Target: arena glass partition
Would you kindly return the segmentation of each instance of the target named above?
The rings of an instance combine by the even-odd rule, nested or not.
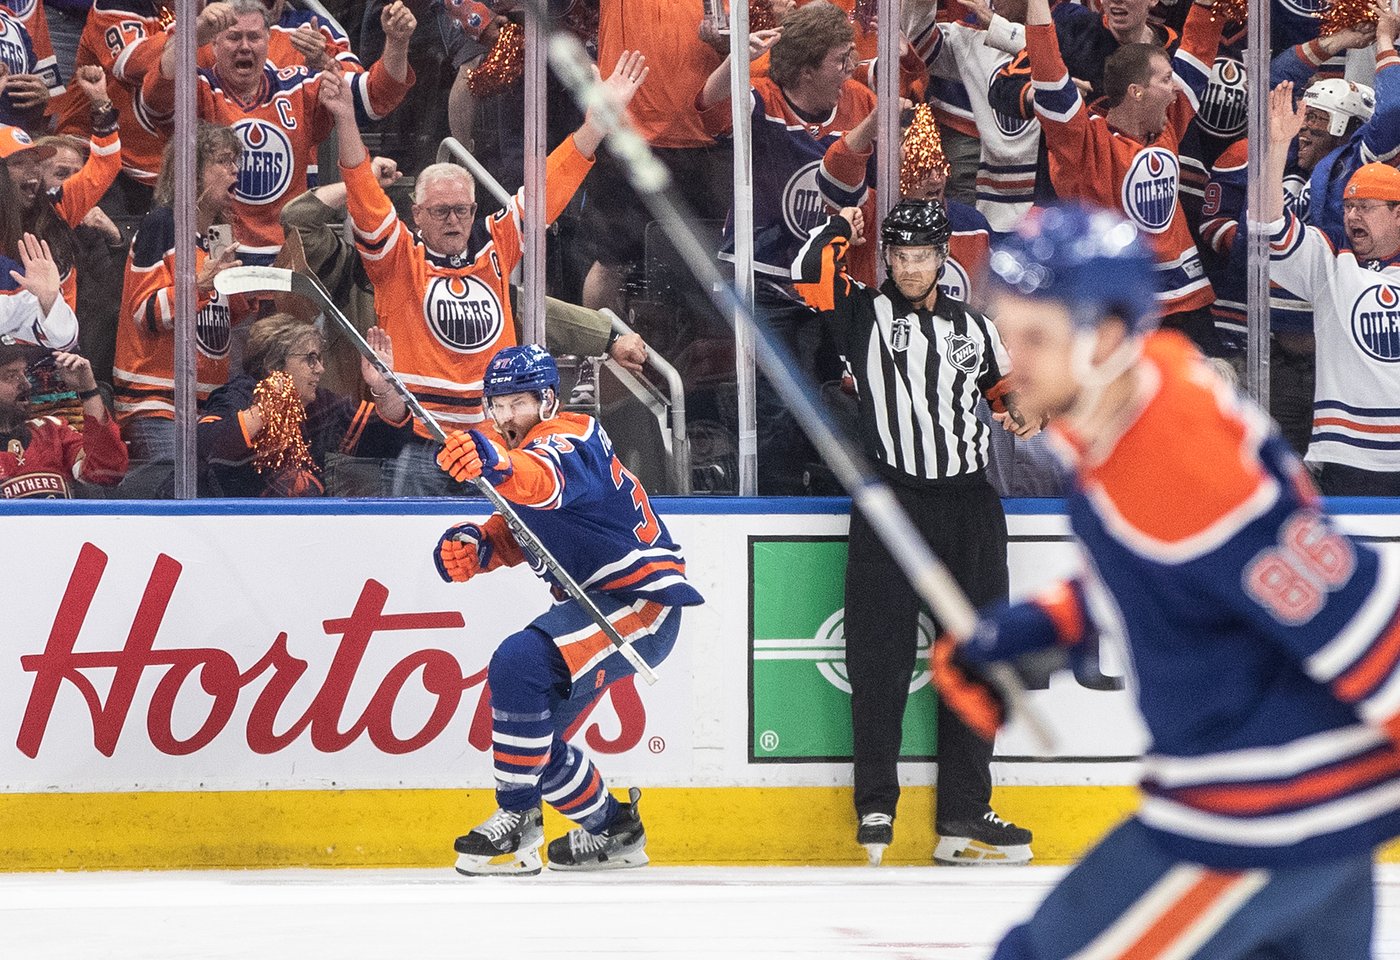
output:
[[[654,222],[643,227],[640,258],[607,278],[615,282],[601,293],[590,284],[599,242],[599,205],[608,203],[590,177],[563,214],[546,229],[543,215],[546,156],[579,123],[579,108],[546,66],[543,37],[529,18],[514,12],[523,41],[506,53],[463,41],[457,21],[429,9],[421,11],[408,56],[417,81],[402,105],[387,116],[359,124],[372,155],[391,157],[406,176],[388,192],[405,221],[411,216],[413,180],[451,137],[509,193],[524,187],[524,255],[511,292],[523,339],[543,340],[550,304],[609,308],[621,328],[639,333],[672,373],[651,369],[633,378],[595,356],[561,356],[567,405],[601,416],[610,431],[627,437],[624,458],[660,490],[677,493],[754,494],[757,468],[754,353],[748,329],[735,334]],[[200,484],[193,397],[196,347],[188,323],[175,329],[177,455],[169,483],[159,465],[134,464],[128,484],[96,495],[190,497],[208,493]],[[750,302],[754,283],[751,218],[753,205],[746,64],[736,62],[731,79],[735,245],[731,277],[740,294]],[[176,315],[191,316],[193,266],[178,255],[193,241],[193,67],[181,71],[176,84]],[[1250,224],[1248,390],[1268,405],[1267,236]],[[891,205],[898,169],[896,72],[873,72],[881,103],[877,141],[879,210]],[[367,6],[299,0],[300,5],[339,25],[366,67],[373,65],[385,42],[374,16],[382,1]],[[382,496],[378,464],[337,452],[325,486],[329,495]],[[1259,208],[1267,101],[1250,97],[1250,203]],[[1245,68],[1252,79],[1268,75],[1269,9],[1252,9]],[[679,16],[724,20],[732,36],[748,30],[749,11],[746,4],[696,4],[677,4]],[[355,356],[333,331],[327,335],[327,365],[336,356],[340,389],[354,393]],[[575,5],[549,28],[567,29],[596,41],[597,19],[584,5]],[[716,252],[726,210],[692,211],[694,226]],[[902,22],[914,0],[869,3],[881,23]],[[320,149],[320,183],[338,180],[334,135]],[[478,226],[503,199],[477,184]],[[813,493],[838,492],[815,459],[810,465]],[[879,59],[898,60],[898,36],[880,30]],[[188,64],[195,51],[174,32]],[[263,312],[286,305],[271,299],[257,307]],[[472,77],[479,75],[482,95],[473,94]],[[678,442],[675,421],[679,407],[683,420]],[[684,386],[677,398],[672,376]]]

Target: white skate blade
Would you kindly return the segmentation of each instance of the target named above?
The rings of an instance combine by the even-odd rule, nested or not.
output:
[[[875,867],[880,867],[884,853],[887,848],[887,844],[873,843],[863,844],[866,851],[868,859],[868,865]]]
[[[956,866],[971,865],[1022,865],[1030,862],[1033,856],[1030,845],[1016,845],[998,846],[966,837],[941,837],[934,852],[934,861],[939,864]]]
[[[535,844],[517,851],[501,854],[491,858],[466,854],[458,854],[455,868],[458,873],[467,876],[534,876],[540,873],[543,867],[540,852],[543,842],[542,836]]]
[[[644,866],[650,862],[644,848],[642,848],[617,858],[599,862],[590,861],[573,865],[566,864],[549,861],[547,866],[552,870],[571,872],[599,871],[624,869]]]

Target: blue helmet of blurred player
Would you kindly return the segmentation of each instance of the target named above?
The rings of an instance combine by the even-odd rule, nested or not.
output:
[[[494,355],[483,376],[483,395],[487,408],[509,448],[514,449],[535,425],[551,418],[558,412],[560,377],[555,360],[543,347],[532,344],[503,348]]]
[[[1064,205],[1033,211],[1017,230],[995,245],[988,265],[993,288],[992,316],[1011,355],[1013,374],[1023,406],[1054,416],[1089,400],[1131,366],[1140,354],[1142,339],[1158,325],[1156,261],[1134,225],[1115,212],[1077,205]]]

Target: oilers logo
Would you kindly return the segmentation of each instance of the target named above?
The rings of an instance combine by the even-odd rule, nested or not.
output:
[[[216,292],[210,302],[198,312],[195,327],[197,348],[201,354],[211,359],[220,360],[228,356],[230,343],[231,317],[228,302],[224,297]]]
[[[6,11],[0,10],[0,59],[11,74],[33,73],[33,67],[26,49],[22,25]]]
[[[999,132],[1007,139],[1014,139],[1022,135],[1036,122],[1032,119],[1025,119],[993,109],[994,122]],[[1001,69],[1004,64],[1010,62],[1009,57],[996,67],[987,78],[987,88],[989,92]]]
[[[1123,210],[1138,227],[1149,233],[1162,233],[1170,226],[1177,207],[1180,168],[1178,158],[1170,151],[1157,147],[1148,147],[1137,154],[1122,184],[1121,199]]]
[[[498,297],[489,286],[472,276],[434,278],[427,289],[424,301],[424,312],[429,328],[437,340],[449,349],[462,353],[477,353],[495,346],[504,326],[504,313]]]
[[[1233,138],[1245,133],[1247,121],[1246,111],[1247,101],[1247,75],[1242,63],[1227,57],[1216,58],[1196,119],[1201,128],[1213,136],[1224,138]]]
[[[803,166],[790,178],[783,191],[782,202],[783,215],[788,229],[793,236],[805,239],[810,233],[828,214],[819,189],[817,179],[821,161],[817,160]]]
[[[37,4],[38,0],[9,0],[4,5],[22,21],[27,21],[33,12]]]
[[[947,358],[952,365],[965,373],[972,373],[977,369],[980,359],[980,355],[976,342],[969,337],[957,334],[950,334],[945,341]]]
[[[945,295],[966,303],[970,292],[970,279],[967,272],[959,262],[950,256],[945,262],[937,282],[938,287]]]
[[[256,118],[246,118],[232,125],[244,145],[235,196],[242,202],[253,205],[261,205],[274,202],[283,196],[293,181],[294,155],[292,145],[285,132],[274,125]]]
[[[1367,288],[1357,299],[1353,307],[1351,322],[1352,332],[1357,344],[1370,357],[1384,363],[1400,362],[1400,288],[1387,282]]]
[[[1279,4],[1286,10],[1302,17],[1319,18],[1328,6],[1328,0],[1279,0]]]

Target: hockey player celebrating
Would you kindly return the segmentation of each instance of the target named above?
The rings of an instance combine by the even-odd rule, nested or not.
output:
[[[1001,960],[1123,956],[1328,958],[1369,956],[1373,906],[1372,849],[1400,832],[1400,697],[1395,664],[1400,656],[1400,581],[1392,560],[1334,530],[1305,471],[1261,412],[1224,386],[1180,333],[1157,330],[1153,257],[1131,224],[1112,213],[1065,206],[1040,211],[994,251],[989,265],[1000,288],[993,305],[1024,404],[1052,413],[1051,433],[1073,475],[1066,510],[1087,559],[1083,574],[1019,603],[986,609],[972,636],[960,645],[946,636],[935,642],[934,672],[941,694],[973,725],[990,735],[1001,722],[1002,707],[979,666],[1059,649],[1072,658],[1089,649],[1099,627],[1125,638],[1136,698],[1153,742],[1145,758],[1142,806],[1067,875],[1028,922],[1011,930],[993,956]]]
[[[704,602],[685,577],[684,557],[651,506],[643,486],[617,459],[607,434],[591,416],[559,411],[559,375],[553,358],[539,345],[511,346],[496,352],[484,374],[483,395],[494,427],[452,432],[437,459],[440,466],[460,483],[484,477],[518,508],[526,524],[649,666],[662,662],[674,645],[680,625],[680,608]],[[487,669],[492,702],[493,754],[498,811],[455,843],[458,871],[466,875],[539,874],[542,842],[541,799],[580,826],[548,845],[549,866],[554,869],[590,870],[640,866],[648,862],[635,787],[627,804],[614,800],[591,761],[563,736],[574,719],[612,683],[636,672],[575,599],[564,599],[498,646]],[[539,571],[542,567],[520,548],[499,514],[483,523],[459,523],[445,532],[435,550],[435,563],[444,581],[464,582],[479,573],[528,561]],[[560,598],[560,585],[542,572]]]

